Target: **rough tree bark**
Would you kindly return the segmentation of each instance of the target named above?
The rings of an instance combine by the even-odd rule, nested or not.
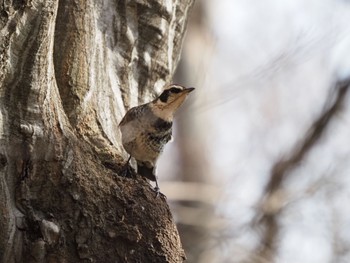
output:
[[[185,256],[165,198],[154,198],[154,193],[143,178],[130,179],[117,176],[126,155],[120,143],[118,123],[128,108],[148,100],[170,80],[178,61],[187,18],[193,0],[176,1],[150,0],[121,1],[109,0],[2,0],[0,4],[0,163],[0,262],[182,262]]]

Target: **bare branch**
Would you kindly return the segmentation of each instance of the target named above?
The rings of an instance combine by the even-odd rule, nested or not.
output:
[[[272,263],[275,252],[277,239],[279,232],[278,217],[283,209],[283,196],[282,185],[291,170],[293,169],[302,161],[312,148],[320,139],[329,125],[332,119],[341,109],[349,89],[350,79],[348,79],[337,83],[335,88],[336,98],[326,110],[322,112],[318,119],[314,122],[302,141],[297,146],[290,155],[281,159],[273,166],[269,180],[264,191],[264,199],[261,208],[262,208],[257,217],[255,223],[258,222],[258,226],[263,229],[262,238],[260,246],[258,249],[258,255]]]

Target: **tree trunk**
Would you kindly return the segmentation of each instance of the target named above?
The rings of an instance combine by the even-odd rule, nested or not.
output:
[[[215,219],[215,207],[214,203],[208,201],[208,197],[215,195],[213,184],[209,181],[216,177],[212,174],[212,162],[209,155],[212,145],[208,145],[208,140],[212,124],[207,114],[203,114],[197,110],[201,106],[206,105],[205,101],[208,99],[208,93],[197,93],[195,97],[191,97],[193,103],[188,103],[182,107],[178,115],[178,120],[176,123],[176,131],[177,137],[182,139],[176,141],[178,147],[177,156],[180,169],[171,169],[178,172],[177,178],[183,184],[177,184],[192,194],[192,198],[182,195],[180,200],[173,200],[172,205],[172,209],[176,216],[178,229],[182,239],[182,243],[186,253],[188,262],[215,262],[217,259],[212,258],[213,246],[213,234],[219,231],[213,227]],[[187,35],[183,51],[184,56],[179,65],[175,78],[180,80],[180,83],[189,83],[195,87],[203,87],[204,72],[207,74],[214,42],[212,36],[206,23],[209,19],[207,15],[206,5],[206,1],[197,1],[193,7],[193,14],[189,21]],[[200,131],[203,127],[207,127],[205,132]],[[185,190],[178,189],[174,191],[180,192]],[[195,112],[195,114],[188,114],[188,112]],[[205,190],[210,188],[210,192]],[[201,218],[200,222],[197,217]]]
[[[185,258],[175,226],[165,198],[156,198],[147,181],[142,178],[131,179],[117,176],[127,156],[121,145],[118,124],[127,109],[150,99],[157,92],[170,81],[178,61],[187,18],[193,0],[177,1],[150,0],[146,1],[40,0],[3,0],[0,4],[0,124],[0,262],[182,262]]]

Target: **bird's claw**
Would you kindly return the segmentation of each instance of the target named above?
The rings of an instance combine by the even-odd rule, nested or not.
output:
[[[133,173],[131,167],[129,165],[125,165],[122,169],[122,170],[120,174],[122,177],[131,178],[133,177]]]
[[[156,186],[157,187],[153,188],[153,191],[155,191],[155,198],[158,198],[160,196],[164,197],[166,200],[166,196],[162,193],[160,192],[160,188]]]
[[[128,177],[129,171],[128,167],[123,167],[122,171],[121,172],[121,176],[124,177]]]
[[[157,199],[160,193],[160,191],[159,187],[156,186],[154,189],[155,193],[156,191],[156,196],[155,196]]]
[[[127,177],[127,171],[128,170],[124,169],[120,172],[120,176],[123,177]]]

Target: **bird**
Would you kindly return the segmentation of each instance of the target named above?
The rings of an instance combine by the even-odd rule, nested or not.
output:
[[[175,84],[171,84],[155,99],[149,102],[129,109],[124,116],[119,124],[119,128],[121,132],[122,142],[123,147],[129,155],[129,157],[124,167],[129,167],[129,162],[132,157],[136,160],[137,166],[137,174],[155,182],[156,185],[154,189],[158,196],[160,191],[155,170],[157,161],[165,146],[172,138],[172,128],[174,115],[177,110],[184,102],[187,97],[195,88],[192,87],[188,88]]]

